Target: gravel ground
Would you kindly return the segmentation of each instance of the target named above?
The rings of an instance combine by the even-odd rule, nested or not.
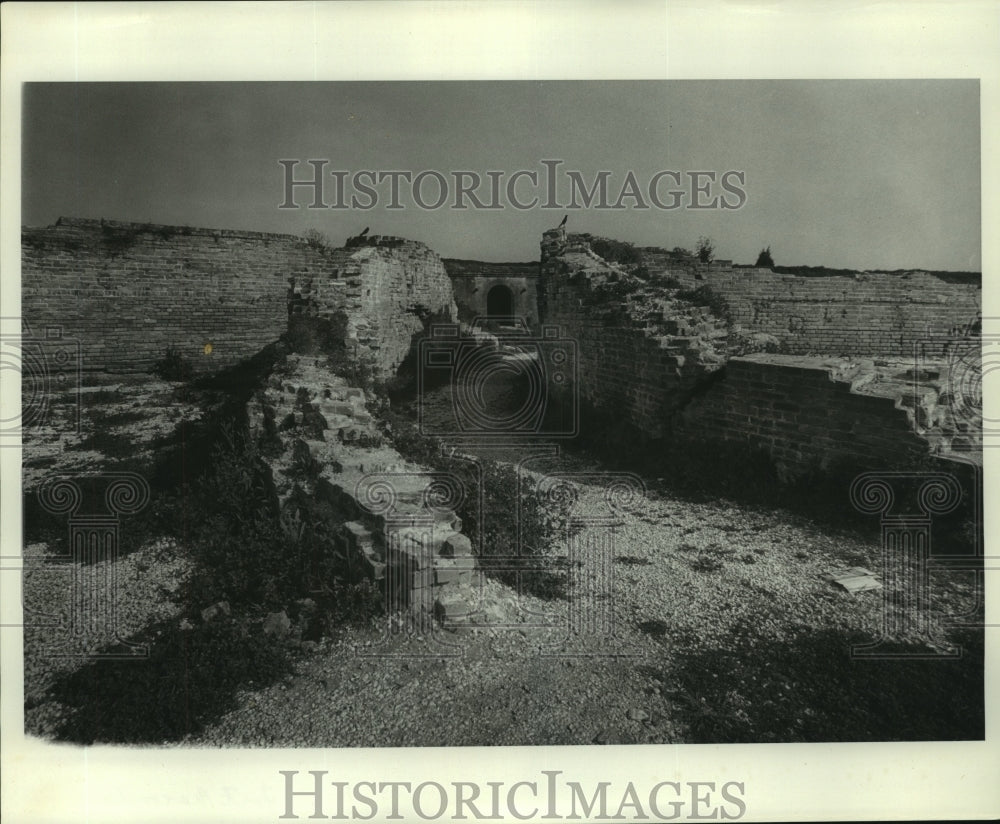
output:
[[[140,461],[149,456],[150,447],[157,439],[167,435],[182,421],[197,418],[201,411],[197,403],[179,397],[178,384],[140,375],[119,376],[104,374],[97,377],[87,376],[80,386],[67,389],[47,398],[43,421],[27,430],[22,471],[22,486],[26,493],[35,488],[43,477],[54,471],[75,475],[99,471],[108,463],[109,457],[127,457],[133,461]]]
[[[345,628],[316,644],[286,644],[277,654],[260,633],[260,615],[214,639],[235,639],[239,667],[213,659],[210,645],[195,652],[179,627],[181,590],[188,569],[179,547],[160,539],[114,561],[120,584],[117,623],[120,637],[147,636],[157,663],[89,664],[82,657],[96,640],[43,624],[38,615],[64,621],[71,608],[72,575],[96,582],[108,571],[102,564],[84,568],[45,563],[51,547],[39,542],[25,548],[24,600],[30,625],[25,630],[25,723],[28,734],[86,740],[68,732],[67,719],[85,719],[98,696],[86,690],[120,690],[108,700],[135,714],[136,729],[153,714],[170,722],[131,736],[132,719],[119,719],[112,733],[99,723],[87,732],[98,740],[197,746],[408,746],[928,739],[974,736],[982,715],[982,668],[973,654],[960,665],[934,661],[927,665],[851,661],[849,645],[878,639],[884,610],[881,590],[849,595],[822,578],[824,573],[862,565],[878,573],[880,549],[875,542],[835,531],[784,511],[739,506],[725,500],[694,503],[651,490],[609,513],[602,484],[580,481],[574,515],[615,515],[613,542],[606,526],[587,525],[574,538],[580,553],[568,599],[544,600],[486,579],[477,595],[486,626],[389,634],[387,624]],[[949,643],[944,616],[976,611],[973,574],[940,570],[932,575],[931,639],[942,649]],[[163,387],[139,388],[143,398],[119,398],[130,409],[156,395],[164,430],[196,410]],[[38,469],[56,458],[57,439],[47,437],[28,463]],[[611,616],[600,632],[571,633],[569,626],[580,618]],[[56,688],[85,669],[91,674],[78,696]],[[117,419],[133,438],[154,431],[126,415]],[[127,678],[144,666],[141,695]],[[210,698],[199,709],[190,695]]]
[[[821,578],[823,571],[876,563],[877,547],[850,538],[825,535],[785,514],[744,510],[725,503],[694,504],[651,495],[625,513],[615,541],[611,603],[616,637],[566,639],[568,601],[541,601],[491,582],[486,587],[509,601],[517,600],[530,615],[527,624],[475,629],[457,637],[438,628],[430,637],[387,638],[379,631],[349,631],[298,663],[296,673],[278,684],[241,694],[240,705],[186,743],[251,746],[410,746],[690,742],[691,695],[684,695],[682,662],[701,650],[726,649],[740,628],[749,625],[762,648],[787,641],[792,633],[822,629],[877,638],[883,604],[880,591],[848,596]],[[936,587],[942,607],[953,609],[972,606],[973,587],[959,576],[949,576]],[[604,491],[592,486],[579,499],[580,508],[597,508]],[[434,636],[458,645],[457,656],[442,656]],[[776,696],[797,689],[793,678],[774,685]],[[846,641],[842,649],[844,667],[851,666]],[[534,627],[542,617],[559,629]]]
[[[51,697],[50,691],[57,680],[76,671],[88,660],[87,656],[107,649],[111,636],[128,639],[152,624],[179,615],[178,595],[190,569],[172,541],[161,539],[116,560],[87,565],[52,562],[48,546],[42,542],[25,547],[23,565],[24,645],[25,728],[28,733],[48,735],[66,718],[67,708]],[[96,587],[104,588],[112,565],[117,579],[114,622],[112,632],[94,631],[73,621],[74,592],[93,592]]]

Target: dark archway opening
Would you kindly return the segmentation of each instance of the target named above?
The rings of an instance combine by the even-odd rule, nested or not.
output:
[[[515,315],[514,306],[514,297],[512,291],[506,286],[502,284],[497,284],[490,289],[487,295],[486,306],[486,313],[488,317],[496,318],[503,317],[511,317]]]

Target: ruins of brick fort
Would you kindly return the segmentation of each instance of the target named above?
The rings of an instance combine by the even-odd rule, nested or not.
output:
[[[476,338],[474,325],[484,320],[495,332],[520,328],[520,336],[555,336],[567,343],[571,381],[549,390],[592,413],[620,423],[640,442],[737,448],[765,455],[784,482],[830,472],[926,466],[928,459],[966,477],[981,464],[979,362],[980,279],[920,272],[803,275],[711,262],[657,248],[633,249],[628,263],[601,258],[599,239],[555,229],[543,233],[539,262],[501,263],[443,259],[421,242],[379,235],[352,238],[339,248],[299,236],[62,218],[53,226],[22,230],[22,313],[28,335],[77,342],[83,372],[149,373],[169,350],[203,375],[241,364],[286,335],[295,317],[335,320],[349,357],[377,381],[394,377],[433,323],[448,323],[477,345],[498,346],[496,335]],[[469,581],[476,557],[453,511],[427,503],[433,476],[412,471],[389,511],[375,511],[364,488],[374,464],[403,467],[401,456],[380,444],[351,453],[372,426],[363,391],[299,358],[289,374],[271,377],[249,414],[252,427],[284,442],[285,457],[274,462],[275,479],[292,491],[295,464],[322,468],[309,494],[337,513],[332,527],[373,576],[404,576],[410,599],[449,613],[442,587]]]
[[[918,453],[974,453],[979,445],[967,397],[957,398],[946,366],[976,327],[982,300],[979,280],[920,272],[806,276],[732,265],[728,260],[705,263],[656,248],[640,248],[641,264],[626,266],[599,258],[586,237],[552,229],[543,234],[539,263],[491,263],[442,259],[422,243],[379,235],[351,239],[341,249],[287,235],[62,218],[54,226],[23,230],[22,314],[36,336],[52,326],[80,344],[83,370],[146,371],[171,348],[201,371],[217,370],[250,357],[283,334],[295,312],[341,318],[351,350],[380,377],[391,377],[431,318],[471,323],[479,316],[520,316],[531,330],[551,324],[576,346],[580,400],[597,407],[612,407],[647,436],[683,435],[762,446],[791,473],[845,459],[865,465]]]

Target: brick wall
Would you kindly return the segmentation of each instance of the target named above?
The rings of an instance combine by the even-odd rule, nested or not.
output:
[[[930,452],[930,443],[916,433],[911,412],[902,406],[900,398],[853,391],[851,380],[859,368],[859,359],[838,359],[839,354],[913,357],[915,340],[929,340],[926,356],[940,355],[952,326],[965,326],[979,311],[980,288],[970,283],[950,283],[929,273],[848,277],[801,277],[758,270],[734,270],[726,261],[709,266],[674,261],[657,271],[620,297],[613,291],[599,295],[600,283],[629,280],[572,236],[556,229],[543,235],[540,293],[544,322],[559,324],[562,335],[576,341],[580,364],[578,395],[583,402],[614,413],[653,440],[666,437],[736,443],[766,450],[788,477],[840,463],[876,467],[907,463]],[[718,339],[720,319],[676,300],[677,286],[688,289],[707,284],[728,299],[735,321],[748,333],[766,333],[777,337],[791,354],[758,354],[734,358],[728,341]],[[793,353],[823,351],[819,357]],[[665,285],[666,277],[674,275],[677,282]]]
[[[413,329],[420,329],[419,308],[453,313],[450,283],[439,258],[424,245],[390,238],[368,238],[347,249],[327,249],[292,235],[133,224],[62,218],[54,226],[22,230],[22,316],[34,336],[43,336],[49,327],[61,327],[63,337],[80,341],[83,370],[147,371],[171,346],[202,372],[238,363],[277,339],[287,328],[290,288],[297,308],[307,305],[324,313],[345,312],[361,351],[371,358],[380,374],[392,370],[405,356]]]
[[[893,398],[852,392],[852,378],[857,367],[844,367],[827,359],[773,354],[757,354],[730,358],[719,381],[685,407],[674,422],[675,434],[685,437],[734,443],[769,452],[781,472],[790,477],[812,470],[825,470],[842,463],[858,467],[882,468],[911,461],[929,452],[928,442],[915,433],[909,413]]]
[[[351,238],[344,248],[327,251],[328,264],[325,271],[301,278],[293,286],[296,308],[323,316],[345,313],[349,340],[357,344],[359,353],[372,364],[375,374],[382,377],[390,376],[410,351],[413,336],[421,332],[427,318],[454,320],[457,314],[450,280],[439,256],[422,243],[391,236],[375,236]]]
[[[672,278],[687,289],[708,285],[728,302],[734,321],[747,331],[772,334],[782,342],[784,352],[799,354],[863,354],[871,356],[912,356],[919,345],[927,356],[941,355],[945,342],[981,314],[981,283],[968,280],[954,281],[923,271],[900,273],[871,272],[846,275],[807,276],[777,273],[767,269],[734,268],[725,260],[706,265],[673,259],[663,250],[643,249],[643,263],[651,273]]]
[[[444,264],[451,279],[460,320],[470,324],[478,317],[484,317],[487,313],[487,297],[491,289],[499,284],[511,290],[514,307],[514,314],[524,318],[529,328],[536,328],[539,319],[537,286],[539,271],[539,263],[497,263],[452,259],[445,259]]]
[[[643,314],[654,303],[641,300],[628,307],[613,296],[622,276],[584,246],[563,248],[555,233],[547,233],[542,256],[541,300],[544,324],[557,326],[561,337],[571,340],[577,357],[579,381],[575,388],[578,402],[622,415],[651,437],[663,436],[671,414],[682,407],[701,382],[724,362],[717,353],[719,340],[725,338],[724,323],[702,308],[672,301],[655,320]]]

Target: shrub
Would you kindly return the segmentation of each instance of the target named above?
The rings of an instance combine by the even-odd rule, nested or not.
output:
[[[771,254],[770,245],[760,251],[754,267],[774,269],[775,264]]]
[[[619,303],[624,301],[627,296],[638,290],[641,284],[636,278],[626,277],[615,280],[608,280],[595,285],[585,302],[586,305],[595,305],[607,303]]]
[[[168,347],[163,357],[154,364],[153,370],[156,375],[165,380],[172,381],[187,381],[193,376],[193,365],[183,356],[179,350],[173,347]]]
[[[228,424],[222,427],[211,467],[195,483],[192,497],[196,510],[189,519],[199,525],[190,549],[195,566],[191,594],[196,604],[227,600],[235,604],[280,605],[303,590],[303,565],[299,560],[299,547],[281,527],[277,511],[277,501],[270,483],[269,471],[250,435]]]
[[[320,231],[313,228],[310,228],[303,233],[303,237],[310,248],[321,250],[330,249],[332,245],[327,235]]]
[[[703,285],[691,290],[680,290],[675,294],[675,298],[687,301],[695,305],[702,306],[709,308],[713,314],[730,322],[731,318],[730,308],[724,298],[707,285]]]
[[[321,354],[329,355],[344,349],[346,336],[346,320],[342,320],[338,317],[329,318],[300,314],[294,314],[289,317],[288,326],[283,339],[291,352],[310,355]]]
[[[699,259],[702,263],[708,263],[713,260],[715,248],[712,239],[706,236],[701,236],[698,240],[696,248],[696,252]]]
[[[564,594],[565,583],[550,552],[551,544],[565,532],[568,512],[565,508],[548,508],[530,483],[524,483],[517,469],[509,464],[488,460],[481,463],[484,498],[484,512],[476,512],[474,506],[467,506],[465,513],[459,512],[471,540],[481,540],[480,567],[514,588],[520,586],[541,597],[556,597]]]
[[[552,544],[565,533],[567,510],[558,506],[548,506],[538,498],[530,484],[523,483],[516,468],[506,463],[485,459],[477,462],[481,473],[483,509],[479,509],[479,497],[468,493],[457,512],[463,523],[463,530],[476,547],[481,542],[480,566],[495,577],[513,586],[520,586],[541,597],[553,597],[562,594],[563,579],[550,552]],[[439,440],[421,435],[412,421],[390,411],[387,432],[397,450],[406,458],[438,471],[453,474],[469,491],[478,489],[479,479],[472,463],[460,458],[454,458],[442,453]]]
[[[631,243],[607,238],[595,237],[588,234],[581,237],[588,242],[592,251],[606,261],[623,264],[638,264],[642,262],[642,253]]]

